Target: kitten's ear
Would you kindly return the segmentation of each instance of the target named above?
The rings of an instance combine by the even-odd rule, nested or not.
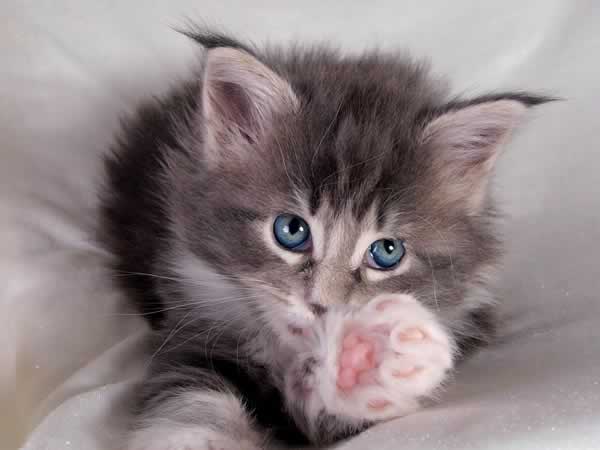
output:
[[[283,79],[247,52],[230,47],[221,47],[208,50],[206,58],[202,98],[203,112],[209,141],[213,148],[207,151],[217,152],[224,151],[223,147],[232,147],[245,148],[244,143],[256,142],[268,129],[277,114],[295,110],[298,101],[288,82]]]
[[[476,214],[481,211],[485,203],[488,182],[497,157],[515,129],[523,119],[529,107],[549,101],[545,98],[521,95],[508,95],[504,97],[484,98],[469,102],[452,105],[444,112],[437,115],[427,123],[423,131],[422,141],[429,149],[433,164],[433,173],[444,197],[443,201],[457,203],[465,206],[468,214]]]

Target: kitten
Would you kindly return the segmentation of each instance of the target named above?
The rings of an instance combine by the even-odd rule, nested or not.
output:
[[[190,35],[207,51],[199,75],[164,98],[147,103],[125,126],[117,146],[106,162],[107,184],[103,197],[103,240],[115,257],[115,273],[152,325],[153,354],[147,376],[140,389],[129,450],[256,450],[266,448],[273,437],[296,443],[327,444],[362,430],[373,423],[413,412],[423,398],[433,397],[461,356],[489,339],[493,330],[492,299],[487,290],[502,248],[494,229],[495,209],[486,189],[498,153],[529,108],[551,99],[521,92],[489,95],[469,100],[450,99],[421,65],[394,54],[375,52],[349,57],[324,47],[261,51],[223,35],[199,32]]]

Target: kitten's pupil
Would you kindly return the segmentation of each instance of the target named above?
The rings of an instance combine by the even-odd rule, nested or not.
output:
[[[386,239],[383,244],[384,247],[388,254],[392,254],[394,252],[395,248],[394,242]]]
[[[304,232],[304,228],[301,223],[297,218],[293,218],[285,228],[284,226],[284,231],[293,235],[294,235],[299,232],[303,233]]]

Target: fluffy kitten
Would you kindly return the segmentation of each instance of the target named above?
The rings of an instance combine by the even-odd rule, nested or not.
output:
[[[106,161],[107,185],[103,198],[103,240],[115,257],[115,272],[152,324],[154,352],[146,380],[141,387],[129,450],[212,450],[264,449],[273,436],[289,441],[325,444],[349,435],[373,423],[413,411],[422,399],[434,394],[462,354],[488,340],[493,327],[487,290],[501,249],[493,227],[495,211],[486,190],[497,154],[528,109],[549,99],[524,93],[502,93],[465,100],[450,99],[421,66],[398,55],[376,52],[347,57],[325,47],[259,51],[220,34],[200,33],[190,35],[207,50],[199,75],[163,99],[149,102],[126,125],[115,151]]]

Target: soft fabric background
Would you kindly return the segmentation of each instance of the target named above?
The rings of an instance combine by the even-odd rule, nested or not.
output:
[[[504,229],[509,247],[500,288],[506,321],[501,340],[460,369],[453,384],[437,406],[375,428],[339,447],[344,450],[486,449],[573,450],[600,449],[600,189],[598,136],[600,125],[600,4],[594,1],[556,0],[484,2],[466,1],[285,1],[5,0],[0,4],[0,325],[0,449],[53,450],[117,450],[131,383],[139,378],[145,362],[139,346],[146,328],[112,284],[104,267],[106,256],[89,242],[95,225],[100,162],[122,115],[145,96],[163,93],[170,83],[185,74],[196,53],[190,42],[170,29],[191,17],[221,26],[256,41],[333,40],[348,49],[357,50],[377,44],[383,47],[402,47],[432,59],[436,73],[449,75],[457,92],[473,93],[502,88],[529,88],[562,96],[567,100],[540,108],[501,160],[496,186],[509,218]]]

